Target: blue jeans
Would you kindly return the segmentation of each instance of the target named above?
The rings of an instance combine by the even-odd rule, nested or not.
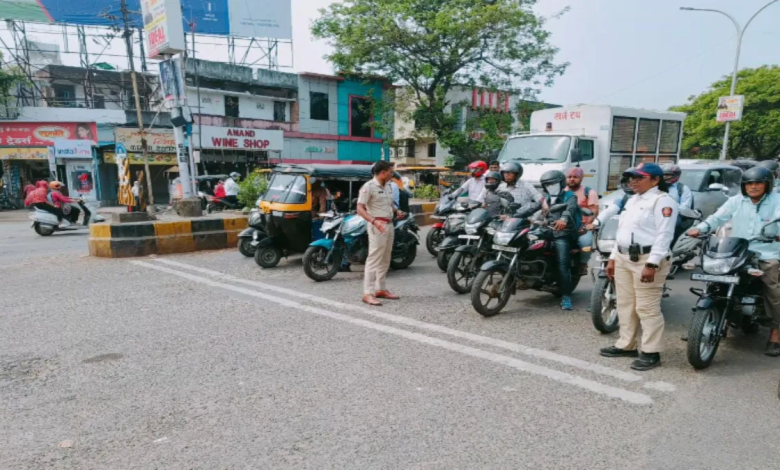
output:
[[[563,237],[554,239],[558,270],[560,290],[562,295],[567,296],[571,295],[571,260],[570,255],[571,243],[568,237]]]
[[[582,250],[584,248],[588,247],[588,248],[592,247],[593,241],[593,232],[587,231],[586,233],[579,236],[578,241],[578,245],[581,249],[580,255],[580,264],[588,264],[592,255],[592,251],[586,251]]]

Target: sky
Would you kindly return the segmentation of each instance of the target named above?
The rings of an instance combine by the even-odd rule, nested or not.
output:
[[[704,92],[711,83],[730,74],[733,69],[736,38],[735,28],[727,17],[713,13],[679,11],[680,6],[720,9],[732,13],[741,24],[770,0],[538,0],[535,11],[548,19],[547,26],[552,35],[551,42],[560,49],[557,61],[570,63],[568,70],[540,95],[542,100],[560,105],[579,104],[603,104],[658,109],[684,103],[689,96]],[[320,15],[318,10],[331,4],[334,0],[292,0],[293,43],[280,45],[280,62],[284,71],[334,73],[324,56],[331,51],[326,42],[313,40],[310,31],[311,24]],[[780,0],[762,12],[751,24],[744,37],[740,67],[754,67],[766,64],[780,64]],[[30,25],[29,39],[50,43],[60,43],[66,65],[79,65],[74,28],[68,30],[69,44],[66,53],[61,26]],[[99,38],[89,36],[90,62],[105,61],[127,69],[123,40],[117,38],[107,44]],[[219,38],[198,38],[197,58],[227,61],[226,46],[212,46]],[[0,27],[0,38],[12,45],[9,32]],[[568,5],[571,11],[558,18],[551,18]],[[249,63],[259,55],[258,49],[253,48]],[[239,47],[238,59],[244,54]],[[254,0],[259,2],[280,0]]]
[[[719,9],[730,13],[742,24],[769,0],[539,0],[535,9],[541,16],[550,17],[569,5],[570,11],[558,19],[550,19],[547,25],[552,34],[551,42],[560,49],[557,60],[571,64],[565,74],[541,94],[542,100],[561,105],[586,103],[660,109],[684,103],[689,96],[705,91],[710,84],[733,71],[737,30],[726,16],[713,13],[679,11],[680,6]],[[294,70],[329,73],[334,70],[323,57],[331,50],[325,42],[312,40],[310,32],[311,22],[319,16],[318,10],[331,4],[333,0],[293,0]],[[764,10],[751,24],[744,35],[740,67],[754,67],[766,64],[780,64],[780,1]]]

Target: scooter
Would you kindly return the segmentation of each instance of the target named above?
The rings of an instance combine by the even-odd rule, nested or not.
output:
[[[224,210],[235,210],[239,208],[239,204],[230,202],[224,199],[218,198],[211,196],[207,196],[206,213],[210,214],[214,212],[220,212]]]
[[[243,230],[238,236],[238,250],[243,256],[251,258],[255,256],[255,254],[259,240],[267,237],[264,226],[263,219],[263,215],[259,209],[253,209],[248,218],[248,223],[249,227]]]
[[[104,222],[105,218],[96,213],[93,214],[83,200],[79,200],[75,203],[81,208],[84,223],[80,225],[75,222],[63,225],[59,223],[57,216],[49,212],[34,207],[29,217],[32,222],[31,226],[38,235],[43,236],[50,236],[56,232],[68,232],[86,230],[90,224]]]

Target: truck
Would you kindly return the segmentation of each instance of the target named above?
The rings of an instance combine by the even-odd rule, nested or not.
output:
[[[600,105],[577,105],[539,110],[532,113],[529,133],[510,136],[499,153],[498,158],[500,162],[514,161],[522,164],[524,171],[522,179],[533,183],[538,186],[541,175],[550,170],[559,170],[564,172],[571,167],[582,167],[584,174],[583,185],[595,189],[600,196],[618,189],[621,176],[626,169],[644,162],[675,163],[679,160],[685,113],[657,111]]]

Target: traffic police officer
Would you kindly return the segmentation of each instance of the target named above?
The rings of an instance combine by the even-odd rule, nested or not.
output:
[[[363,302],[373,306],[381,306],[379,299],[397,300],[399,297],[389,292],[385,286],[386,277],[392,257],[394,234],[393,220],[394,206],[392,190],[390,183],[394,170],[394,164],[386,161],[379,161],[372,166],[373,179],[363,185],[360,190],[358,200],[358,214],[368,222],[369,253],[365,265]],[[399,215],[403,214],[398,210]]]
[[[601,350],[601,355],[608,357],[639,357],[631,365],[632,369],[643,371],[660,365],[664,320],[660,306],[665,281],[671,266],[669,255],[678,213],[678,204],[665,192],[667,188],[661,167],[653,163],[643,163],[623,174],[630,178],[630,184],[635,193],[629,200],[620,216],[616,242],[607,267],[607,275],[615,281],[620,331],[620,337],[615,345]],[[637,336],[640,323],[642,328],[641,355],[637,352]]]

